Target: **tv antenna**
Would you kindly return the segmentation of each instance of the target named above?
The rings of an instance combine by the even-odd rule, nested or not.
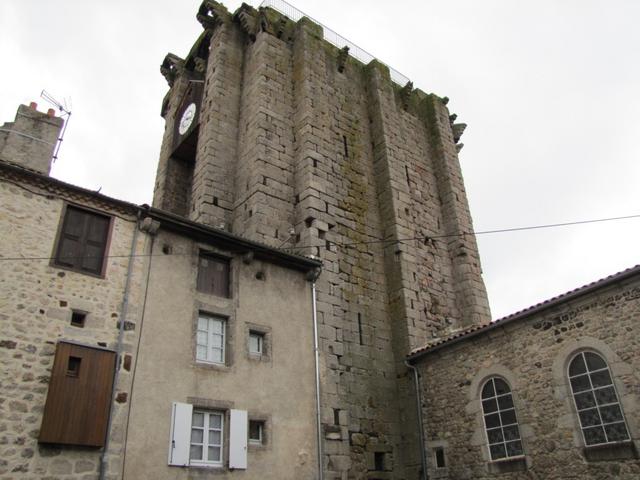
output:
[[[40,96],[42,98],[49,103],[57,108],[60,113],[60,118],[63,118],[64,123],[63,128],[59,137],[57,140],[53,156],[53,163],[57,160],[59,151],[71,116],[71,106],[67,107],[67,102],[65,98],[64,104],[61,103],[45,90],[43,89]]]

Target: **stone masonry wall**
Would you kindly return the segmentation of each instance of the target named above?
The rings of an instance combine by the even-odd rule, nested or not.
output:
[[[2,265],[0,278],[0,479],[38,478],[86,480],[98,478],[99,460],[103,450],[41,445],[37,443],[57,341],[63,339],[115,349],[121,312],[125,280],[136,217],[111,208],[106,204],[97,204],[89,198],[53,188],[45,182],[34,183],[0,170],[0,229],[3,233],[0,255]],[[104,279],[54,267],[50,263],[63,206],[65,201],[98,209],[115,216]],[[129,310],[125,324],[123,364],[117,386],[107,478],[119,478],[132,370],[135,360],[133,353],[137,342],[139,309],[145,258],[133,258],[134,263]],[[69,325],[73,309],[88,312],[84,329]],[[135,248],[137,253],[142,253],[146,235],[140,234]]]
[[[479,397],[483,382],[494,374],[506,379],[512,390],[526,458],[527,471],[500,474],[498,478],[564,479],[635,479],[640,477],[640,463],[639,459],[602,461],[586,460],[584,443],[566,375],[568,362],[577,351],[592,350],[603,356],[609,364],[632,438],[637,448],[640,437],[640,346],[638,324],[640,313],[640,280],[636,277],[506,325],[471,339],[441,349],[425,356],[418,362],[423,386],[423,411],[430,478],[471,479],[497,478],[498,464],[490,462]],[[436,447],[444,448],[447,468],[435,469],[434,451]]]
[[[207,62],[197,155],[191,193],[181,194],[192,199],[188,211],[193,219],[218,228],[222,222],[234,233],[301,253],[314,255],[323,259],[323,272],[317,284],[321,348],[322,412],[326,478],[418,478],[420,464],[411,380],[402,361],[410,350],[461,327],[489,322],[490,317],[474,236],[462,234],[473,231],[448,112],[443,99],[408,87],[402,88],[392,83],[387,68],[375,61],[366,67],[322,39],[322,28],[305,18],[295,23],[269,9],[257,11],[245,5],[232,16],[217,2],[206,2],[197,17],[212,35]],[[181,101],[181,82],[192,73],[180,72],[168,96],[167,126],[156,186],[155,205],[173,211],[171,181],[163,166],[168,158],[176,105]],[[211,172],[206,183],[199,171]],[[210,206],[215,195],[217,207]]]

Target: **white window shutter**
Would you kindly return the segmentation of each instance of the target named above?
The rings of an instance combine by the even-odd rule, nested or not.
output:
[[[190,440],[192,417],[193,406],[185,403],[174,402],[172,405],[172,412],[170,442],[168,460],[168,465],[183,466],[188,466],[189,462]]]
[[[230,433],[229,440],[230,444],[229,453],[229,468],[240,469],[247,469],[247,450],[248,420],[247,411],[241,410],[236,410],[232,409],[230,412]]]

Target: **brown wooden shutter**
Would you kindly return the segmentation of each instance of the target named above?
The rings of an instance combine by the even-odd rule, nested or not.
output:
[[[205,254],[201,254],[199,259],[197,283],[197,290],[201,292],[224,297],[229,297],[229,260]]]
[[[59,342],[57,346],[39,438],[39,442],[82,446],[99,447],[104,445],[107,429],[116,356],[115,352],[63,342]]]
[[[109,230],[110,218],[91,211],[80,209],[69,205],[66,210],[57,250],[55,264],[98,275],[102,272]]]

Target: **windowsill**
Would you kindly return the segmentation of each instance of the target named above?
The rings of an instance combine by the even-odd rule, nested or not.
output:
[[[639,459],[638,452],[633,441],[627,441],[591,446],[583,446],[583,454],[586,460],[595,462],[600,461],[623,460],[632,459]]]
[[[106,279],[106,269],[103,264],[103,273],[98,274],[91,272],[85,271],[72,267],[55,263],[55,260],[50,262],[50,267],[57,269],[63,270],[67,272],[73,272],[79,274],[88,276],[99,279]]]
[[[230,367],[229,365],[218,363],[208,362],[200,360],[195,360],[194,365],[199,368],[201,368],[220,371],[229,371]]]
[[[527,471],[526,458],[525,454],[520,456],[510,457],[496,460],[492,460],[488,462],[488,466],[489,472],[494,473],[501,473]]]

